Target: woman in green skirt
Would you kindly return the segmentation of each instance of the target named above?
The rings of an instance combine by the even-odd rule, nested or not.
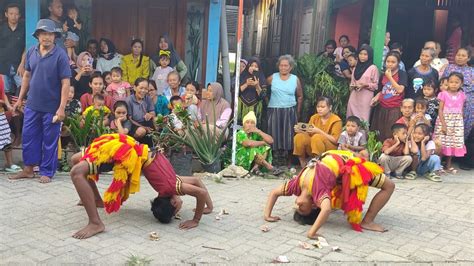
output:
[[[270,146],[273,142],[273,138],[256,127],[256,121],[257,119],[254,112],[250,111],[243,117],[243,128],[237,132],[237,140],[236,163],[247,170],[249,170],[254,174],[261,175],[260,168],[268,170],[274,175],[278,175],[282,172],[272,166],[272,155]]]

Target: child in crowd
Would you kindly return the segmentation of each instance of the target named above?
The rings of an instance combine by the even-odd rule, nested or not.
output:
[[[428,104],[427,100],[423,98],[417,98],[415,102],[415,113],[412,117],[410,121],[410,126],[408,126],[412,129],[414,129],[415,125],[421,124],[425,124],[431,126],[431,120],[432,120],[431,116],[426,113]]]
[[[403,100],[400,108],[402,115],[402,117],[398,119],[395,123],[398,124],[403,124],[409,129],[411,119],[412,119],[415,109],[415,102],[414,100],[410,98],[407,98]],[[409,133],[411,133],[410,130]]]
[[[74,86],[70,86],[69,91],[67,103],[65,109],[65,113],[66,117],[72,117],[79,114],[79,116],[82,112],[82,110],[80,102],[78,99],[74,99],[75,90]],[[61,146],[66,148],[68,144],[72,141],[70,129],[65,125],[63,123],[61,130],[60,136],[61,142]]]
[[[83,115],[84,119],[91,111],[93,117],[100,117],[101,113],[103,114],[103,121],[104,125],[108,125],[108,117],[111,112],[109,108],[105,105],[105,99],[103,95],[101,94],[95,94],[93,98],[93,105],[92,105],[88,107],[84,110]]]
[[[449,90],[448,89],[448,77],[444,77],[439,80],[439,90],[440,92],[445,91]]]
[[[347,59],[346,59],[348,63],[351,73],[353,72],[355,67],[356,67],[357,63],[357,59],[356,55],[352,53],[353,54],[348,55]]]
[[[437,86],[436,81],[429,79],[424,81],[423,88],[423,94],[424,98],[427,102],[426,114],[430,116],[431,120],[431,128],[433,129],[435,125],[436,120],[438,116],[439,102],[439,101],[436,96],[437,96],[438,90]]]
[[[446,164],[446,171],[450,173],[456,173],[457,171],[452,166],[452,156],[459,157],[463,157],[467,151],[464,142],[464,132],[463,107],[466,97],[461,88],[465,79],[462,74],[458,72],[452,72],[448,78],[448,89],[439,93],[438,98],[440,102],[439,107],[439,113],[435,128],[435,135],[440,139],[442,147],[442,154],[447,157]]]
[[[442,169],[440,157],[435,154],[436,146],[433,140],[431,140],[431,130],[429,125],[423,124],[417,124],[410,138],[410,142],[409,146],[413,161],[412,162],[411,168],[415,169],[406,174],[405,177],[407,179],[413,180],[417,178],[417,176],[421,176],[425,175],[429,180],[436,182],[442,182],[441,178],[438,172]]]
[[[16,166],[18,165],[13,164],[12,152],[11,139],[11,131],[10,126],[5,114],[5,108],[10,111],[13,111],[12,107],[5,93],[4,76],[0,75],[0,150],[4,151],[5,159],[5,171],[15,173],[20,171],[22,167]]]
[[[164,93],[158,94],[156,82],[154,80],[150,79],[151,80],[148,80],[149,85],[148,86],[148,94],[149,96],[153,101],[155,107],[155,111],[156,115],[160,115],[165,116],[169,114],[170,113],[169,106],[169,102],[167,98],[162,94]]]
[[[160,50],[159,53],[159,66],[156,68],[154,73],[151,79],[155,81],[156,83],[157,91],[158,95],[164,94],[163,93],[164,89],[168,87],[169,86],[168,81],[168,74],[173,71],[173,68],[169,66],[170,62],[170,56],[171,52],[168,50]]]
[[[409,152],[409,147],[407,143],[407,126],[404,124],[395,123],[391,128],[393,137],[385,140],[382,147],[382,154],[379,159],[379,163],[384,169],[384,173],[388,176],[394,173],[395,177],[399,179],[403,179],[403,172],[406,168],[410,166],[412,162],[412,158]]]
[[[169,116],[171,118],[171,122],[173,125],[174,130],[178,132],[180,134],[184,134],[184,126],[183,122],[179,119],[177,115],[178,107],[183,107],[183,102],[180,96],[172,96],[170,100],[169,108],[171,112]]]
[[[126,135],[130,132],[132,127],[132,123],[128,119],[128,109],[126,102],[122,101],[117,101],[114,105],[113,115],[111,116],[110,123],[110,128],[113,132]]]
[[[113,98],[114,103],[119,100],[124,101],[130,94],[131,85],[128,82],[122,81],[122,69],[119,67],[113,67],[111,70],[111,74],[112,82],[111,84],[107,86],[106,90],[109,95]]]
[[[112,76],[110,71],[105,71],[102,73],[102,77],[104,81],[104,87],[107,88],[112,82]]]
[[[104,231],[105,227],[96,208],[105,206],[106,213],[118,212],[123,202],[127,200],[129,195],[139,191],[140,177],[141,171],[158,195],[153,201],[151,209],[155,217],[162,223],[169,223],[174,215],[180,210],[182,202],[179,196],[184,195],[190,195],[196,198],[196,206],[193,219],[183,222],[179,225],[179,229],[190,229],[197,226],[203,214],[212,213],[213,204],[205,185],[198,177],[177,176],[170,163],[162,153],[149,151],[148,145],[139,144],[133,137],[117,134],[106,134],[94,140],[85,151],[84,156],[79,153],[75,154],[71,160],[75,164],[71,171],[71,178],[89,218],[88,225],[74,234],[73,238],[85,239]],[[109,171],[114,170],[113,181],[105,193],[103,200],[100,195],[95,182],[90,181],[97,181],[100,173]]]
[[[338,140],[338,145],[339,143],[338,150],[347,150],[353,153],[357,156],[368,160],[369,155],[366,149],[367,140],[366,139],[366,135],[360,131],[361,123],[360,119],[355,116],[349,116],[346,120],[345,130],[341,134]]]
[[[295,203],[296,212],[294,217],[299,216],[311,216],[315,207],[320,208],[320,211],[307,234],[307,238],[318,239],[318,231],[328,218],[333,208],[341,208],[347,215],[347,219],[354,230],[359,231],[363,229],[381,232],[387,231],[380,225],[376,224],[374,220],[377,214],[388,201],[395,187],[394,183],[383,174],[383,169],[375,163],[366,161],[356,157],[349,151],[328,151],[321,156],[320,161],[313,161],[296,176],[270,192],[264,212],[264,220],[271,222],[275,222],[281,219],[277,216],[272,216],[273,207],[280,196],[297,196]],[[374,197],[364,218],[362,219],[363,204],[366,198],[369,186],[381,189]],[[351,171],[342,171],[343,168]]]
[[[63,30],[68,33],[67,34],[66,39],[71,40],[75,42],[78,42],[80,38],[78,37],[82,34],[80,32],[82,28],[82,22],[79,18],[79,15],[78,10],[75,6],[71,6],[67,11],[67,15],[63,26]],[[74,47],[68,47],[67,49],[67,53],[69,57],[71,64],[74,64],[75,52],[75,51]],[[91,64],[92,66],[92,61]]]
[[[74,99],[75,91],[75,90],[74,86],[70,86],[69,89],[69,91],[67,103],[65,109],[66,118],[67,117],[71,117],[77,114],[81,114],[82,112],[81,104],[79,100],[78,99]]]
[[[390,51],[398,52],[401,59],[401,57],[403,53],[403,47],[401,43],[395,42],[390,45]],[[399,65],[399,69],[405,71],[406,71],[405,65],[402,60],[400,60]]]
[[[199,100],[197,97],[200,91],[200,84],[195,81],[189,81],[185,86],[185,95],[182,96],[183,104],[184,106],[187,110],[190,115],[192,120],[195,121],[201,121],[201,114],[198,108]]]

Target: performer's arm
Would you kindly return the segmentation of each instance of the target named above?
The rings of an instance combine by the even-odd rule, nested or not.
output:
[[[308,232],[307,237],[312,239],[316,239],[318,236],[317,232],[326,221],[331,211],[331,203],[329,198],[325,198],[321,203],[321,210],[316,220]]]
[[[191,220],[186,221],[180,224],[180,229],[190,229],[198,226],[200,220],[202,216],[205,204],[206,196],[207,196],[207,192],[206,190],[194,185],[186,183],[182,183],[181,190],[184,194],[189,195],[190,195],[196,198],[196,204],[195,213],[193,219]]]
[[[273,208],[278,198],[279,197],[284,195],[285,184],[284,184],[276,188],[270,193],[264,212],[264,219],[269,222],[274,222],[280,220],[280,217],[271,215],[272,213]]]

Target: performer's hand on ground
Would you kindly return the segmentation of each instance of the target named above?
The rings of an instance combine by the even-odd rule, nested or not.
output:
[[[312,234],[314,233],[308,232],[307,237],[311,239],[319,239],[317,238],[321,236],[321,235],[316,233]]]
[[[179,225],[179,228],[184,230],[193,228],[198,226],[199,222],[197,222],[193,220],[188,220],[184,222]]]
[[[264,218],[266,220],[264,221],[271,222],[276,222],[280,220],[280,217],[276,216],[268,216]]]

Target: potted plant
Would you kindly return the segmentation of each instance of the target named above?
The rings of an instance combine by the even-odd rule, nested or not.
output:
[[[193,150],[195,154],[198,158],[206,172],[216,173],[221,170],[221,156],[223,152],[223,144],[226,140],[226,133],[232,121],[231,119],[220,132],[214,127],[210,127],[208,118],[206,116],[206,123],[204,124],[196,122],[192,123],[190,120],[186,123],[183,122],[184,126],[184,130],[180,133],[169,128],[169,122],[168,125],[168,132],[165,134],[178,143],[185,145]],[[185,115],[189,120],[189,115]]]
[[[104,134],[111,133],[110,128],[106,127],[103,122],[105,116],[104,111],[100,110],[99,116],[94,116],[93,112],[89,112],[84,118],[81,114],[77,114],[66,118],[65,122],[66,128],[70,131],[76,150],[78,151],[86,147],[96,138]]]
[[[178,175],[188,176],[192,176],[192,150],[186,146],[182,143],[178,141],[172,136],[170,132],[173,131],[173,116],[168,115],[166,116],[158,115],[156,119],[157,130],[153,132],[153,135],[152,135],[154,143],[162,149],[167,155],[170,160],[170,162],[173,167]],[[177,107],[176,115],[184,124],[188,124],[190,120],[189,116],[186,110],[181,107]]]

